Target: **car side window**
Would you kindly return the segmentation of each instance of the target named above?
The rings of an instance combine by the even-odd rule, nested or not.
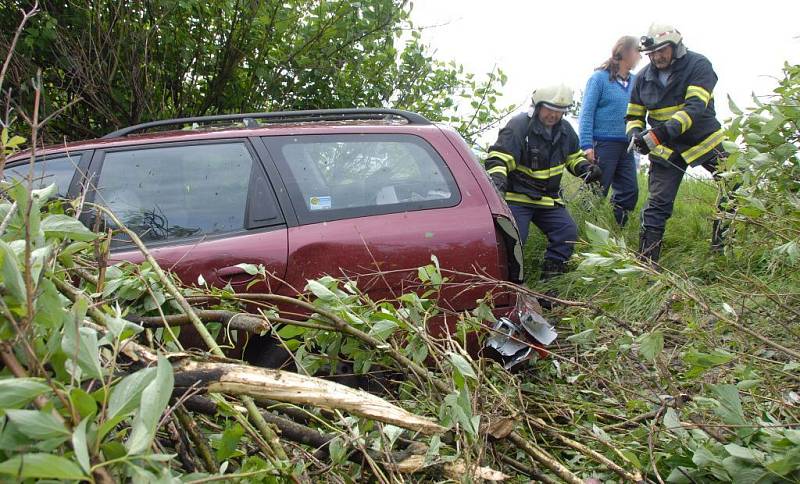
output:
[[[301,222],[308,223],[346,218],[452,206],[460,202],[460,195],[450,172],[437,152],[425,140],[413,135],[389,135],[385,134],[345,135],[339,134],[271,137],[263,138],[278,164]]]
[[[253,157],[243,143],[221,143],[150,148],[108,152],[103,159],[97,189],[96,201],[111,209],[120,220],[146,242],[173,241],[202,236],[209,236],[243,230],[246,225],[248,189],[255,165]],[[127,242],[123,237],[117,237],[115,245]],[[277,207],[273,206],[271,212],[277,214]]]
[[[38,189],[46,187],[52,184],[56,185],[58,197],[63,198],[67,197],[71,181],[73,178],[78,164],[81,158],[81,154],[76,154],[71,156],[60,156],[44,158],[37,160],[34,165],[33,184],[34,189]],[[29,172],[29,166],[27,162],[7,168],[5,173],[6,177],[15,181],[23,182],[27,179]]]

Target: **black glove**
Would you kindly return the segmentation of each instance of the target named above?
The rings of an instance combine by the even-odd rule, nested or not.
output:
[[[586,183],[599,183],[602,177],[603,173],[601,167],[593,163],[590,167],[588,172],[585,178]]]
[[[648,155],[650,152],[650,148],[647,143],[645,139],[644,139],[648,132],[639,131],[634,134],[633,139],[634,147],[640,154],[644,155]]]
[[[507,177],[501,176],[498,174],[491,174],[490,177],[495,187],[500,194],[504,196],[507,190]]]
[[[586,183],[595,183],[600,181],[602,177],[602,169],[598,165],[589,163],[588,162],[581,165],[581,170],[580,177],[583,178]]]

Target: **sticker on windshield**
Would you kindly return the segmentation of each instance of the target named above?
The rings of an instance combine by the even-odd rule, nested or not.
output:
[[[309,198],[309,209],[313,211],[314,210],[320,210],[329,209],[332,207],[331,196],[316,196]]]

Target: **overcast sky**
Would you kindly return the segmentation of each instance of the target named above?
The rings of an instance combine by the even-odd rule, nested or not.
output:
[[[800,63],[800,0],[723,1],[683,0],[626,2],[558,0],[554,1],[506,0],[415,0],[411,18],[418,27],[424,27],[423,38],[434,50],[438,59],[458,61],[475,74],[489,72],[495,64],[509,76],[504,90],[507,104],[526,102],[534,86],[559,82],[569,84],[578,93],[595,67],[608,57],[614,42],[622,35],[643,36],[653,21],[673,24],[680,30],[689,49],[703,54],[711,60],[719,79],[715,94],[721,120],[730,114],[726,104],[728,93],[742,107],[749,105],[750,92],[767,95],[775,85],[774,76],[779,76],[784,61]],[[646,56],[638,68],[647,63]]]

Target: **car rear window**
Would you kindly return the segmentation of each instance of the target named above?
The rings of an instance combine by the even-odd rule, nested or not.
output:
[[[52,184],[56,185],[58,197],[66,198],[68,193],[71,181],[76,171],[76,168],[81,158],[80,153],[72,156],[67,155],[48,157],[36,160],[34,164],[34,189],[43,188]],[[27,178],[29,173],[29,165],[27,161],[13,166],[6,169],[5,176],[11,180],[24,182]]]
[[[109,152],[105,154],[99,178],[97,194],[98,201],[111,209],[124,224],[135,231],[146,242],[170,241],[244,230],[249,182],[254,163],[248,148],[243,143],[222,143],[152,148]],[[125,244],[127,240],[120,237],[114,245]]]
[[[310,223],[356,217],[453,206],[460,202],[460,195],[452,176],[443,160],[427,142],[415,135],[344,135],[339,134],[263,138],[278,164],[301,223]]]

